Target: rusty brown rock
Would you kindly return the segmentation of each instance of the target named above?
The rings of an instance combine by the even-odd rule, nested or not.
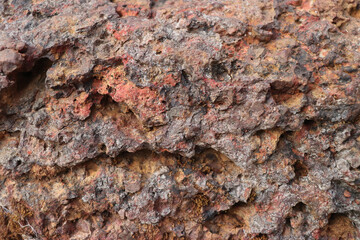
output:
[[[359,73],[360,51],[360,2],[356,0],[243,0],[186,0],[117,0],[31,1],[7,0],[0,3],[0,239],[290,239],[360,239],[360,77]]]

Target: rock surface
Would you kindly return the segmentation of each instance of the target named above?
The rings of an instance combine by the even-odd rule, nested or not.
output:
[[[31,0],[0,0],[0,233],[1,239],[258,239],[360,239],[360,2],[356,0],[115,0]]]

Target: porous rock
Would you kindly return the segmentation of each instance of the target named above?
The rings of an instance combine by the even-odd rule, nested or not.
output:
[[[29,0],[7,0],[0,3],[0,239],[360,239],[360,77],[359,73],[360,51],[360,2],[356,0],[219,0],[75,0],[71,1]]]

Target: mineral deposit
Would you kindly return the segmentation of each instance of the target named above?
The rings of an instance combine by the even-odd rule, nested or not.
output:
[[[149,239],[294,239],[360,239],[360,0],[46,0],[0,0],[0,239],[48,240]]]

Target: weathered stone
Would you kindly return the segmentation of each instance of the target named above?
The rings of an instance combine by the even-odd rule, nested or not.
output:
[[[172,0],[118,0],[30,1],[9,0],[0,2],[0,234],[3,239],[333,239],[360,239],[360,94],[359,90],[360,2],[356,0],[261,0],[227,1],[199,0],[178,1]]]

